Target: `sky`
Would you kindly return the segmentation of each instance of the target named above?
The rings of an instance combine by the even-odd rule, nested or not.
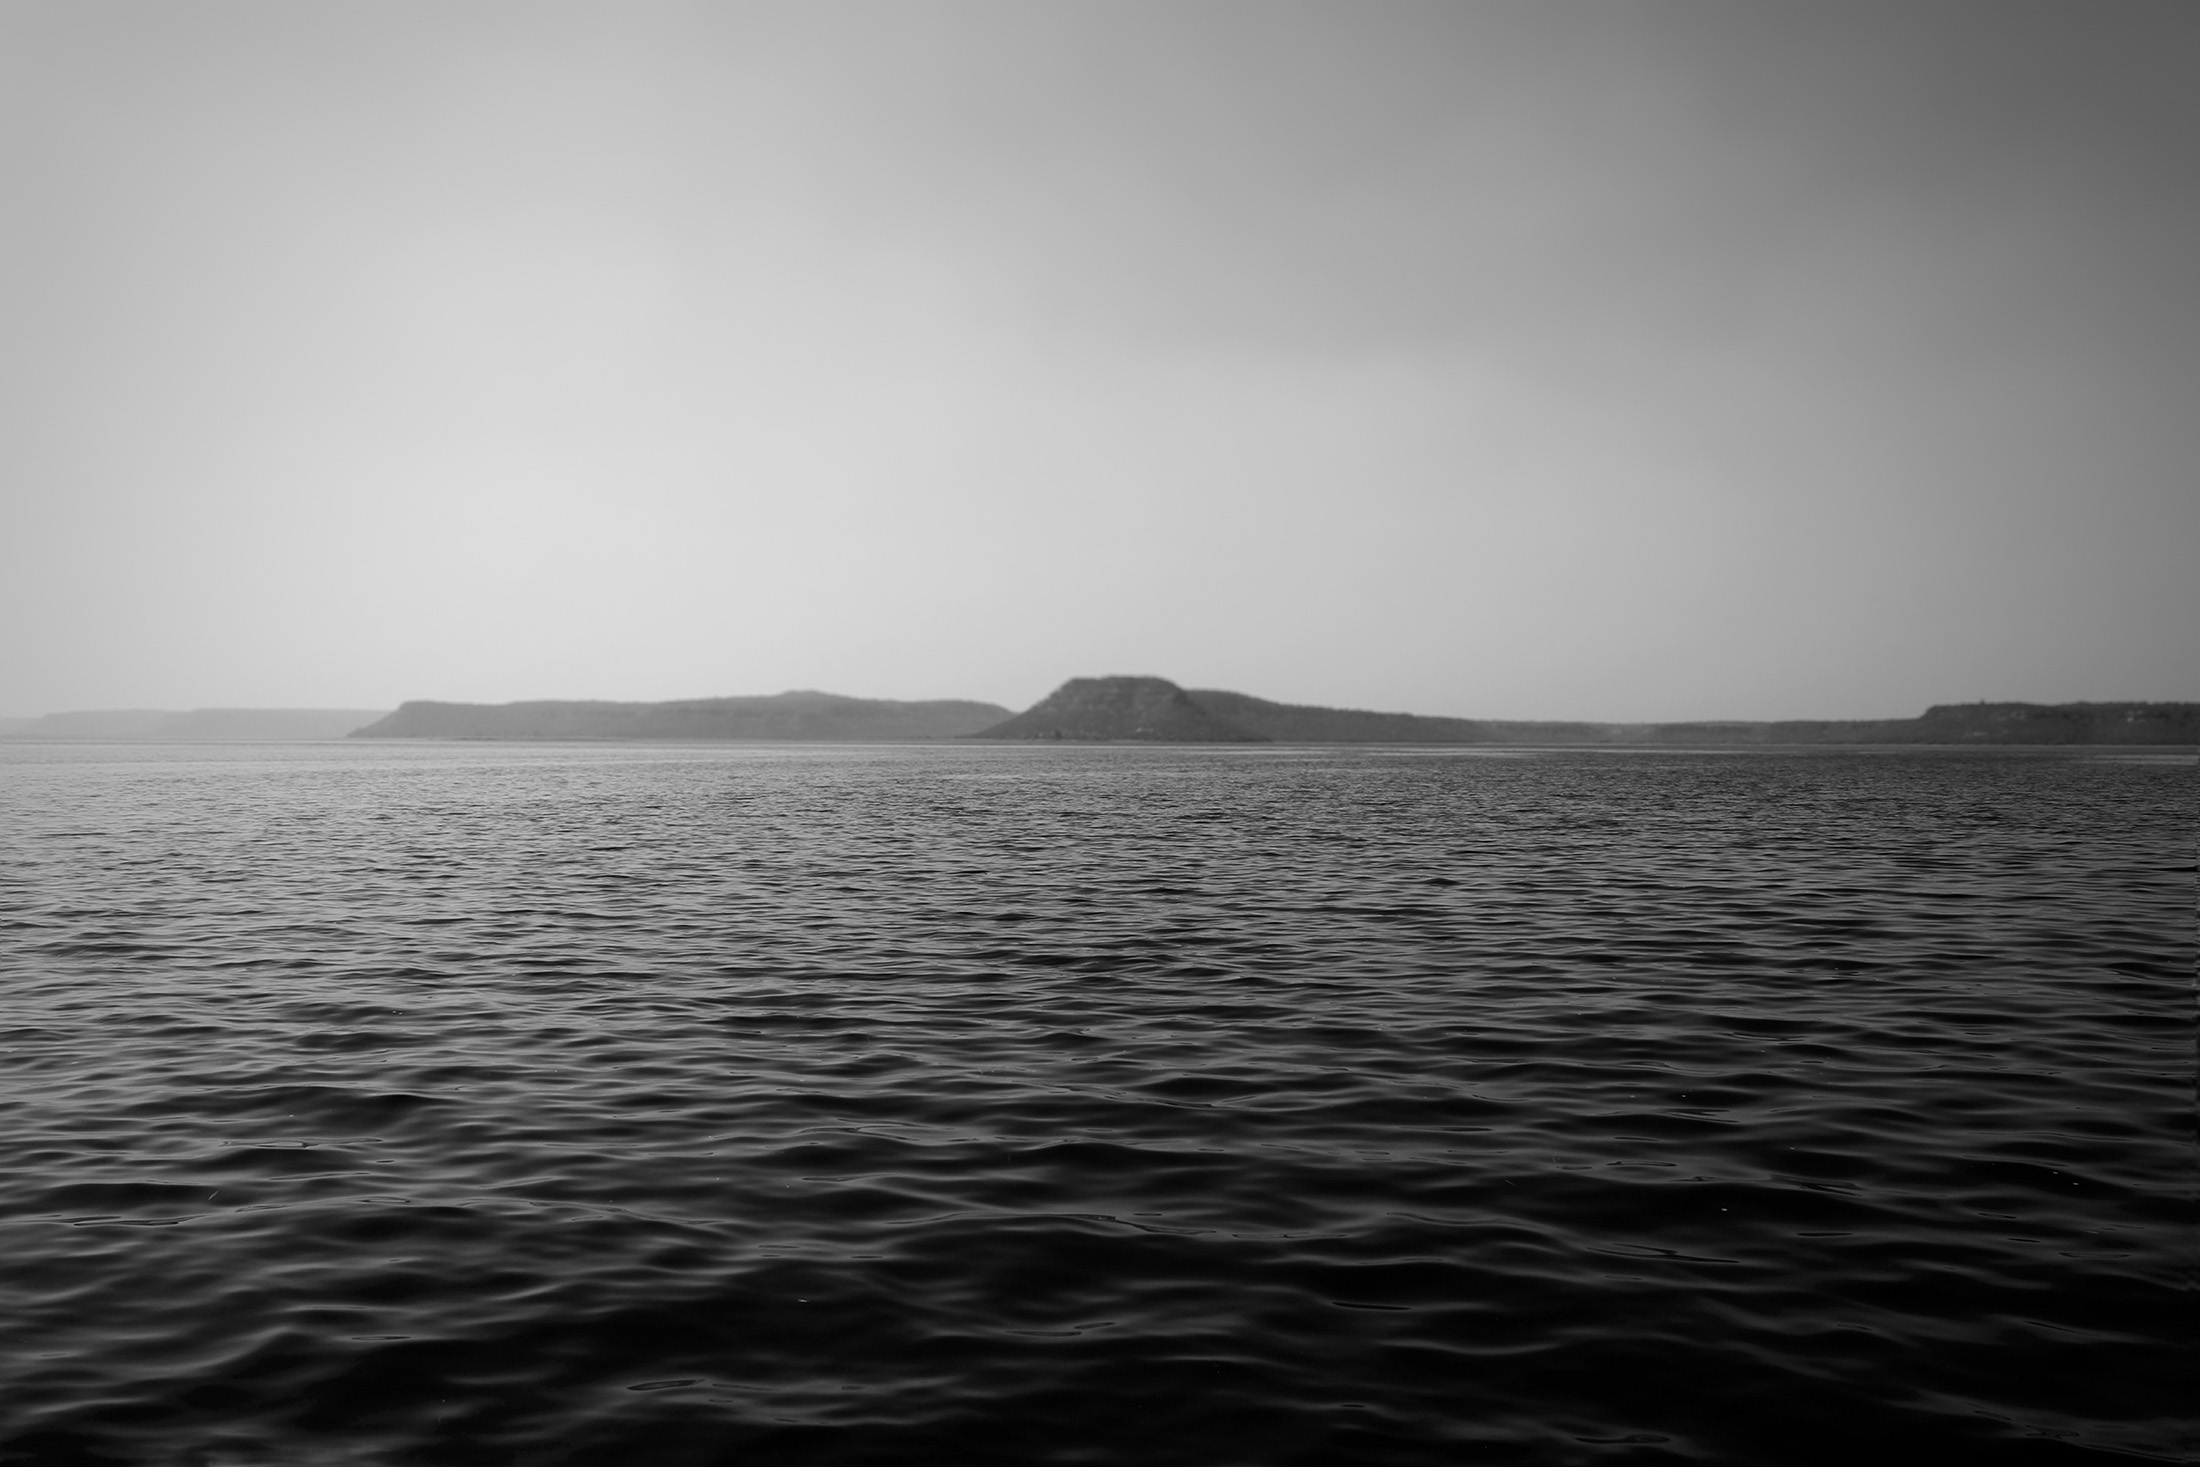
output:
[[[804,689],[1031,704],[1069,676],[1140,672],[1297,702],[1501,718],[1658,719],[1906,716],[1938,701],[2200,699],[2200,7],[2183,0],[1407,3],[1161,0],[741,4],[0,0],[0,715],[111,707],[392,706],[403,699],[662,698]]]

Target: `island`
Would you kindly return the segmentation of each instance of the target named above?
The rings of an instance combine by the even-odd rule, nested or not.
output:
[[[1285,703],[1222,689],[1187,689],[1158,675],[1074,677],[1024,712],[978,700],[894,701],[813,691],[646,702],[541,700],[496,704],[411,700],[392,712],[328,709],[107,710],[0,720],[0,741],[214,742],[335,739],[546,740],[645,740],[884,743],[972,740],[985,742],[1489,746],[1579,748],[1718,748],[1808,746],[2114,746],[2200,749],[2200,702],[1967,703],[1934,705],[1915,717],[1856,720],[1708,721],[1637,723],[1481,719]]]
[[[990,739],[1090,741],[1343,744],[1497,745],[1543,747],[1703,747],[1903,744],[2200,746],[2200,704],[2176,702],[2034,704],[2007,702],[1933,705],[1918,717],[1866,720],[1710,721],[1643,723],[1487,720],[1286,704],[1225,690],[1186,690],[1160,677],[1074,678],[1029,710],[973,736]]]
[[[352,737],[522,740],[654,739],[689,740],[870,742],[930,741],[974,734],[1010,716],[1002,705],[968,700],[900,701],[867,699],[801,689],[775,695],[718,697],[659,702],[617,702],[544,700],[498,704],[409,701],[384,718],[355,731]]]
[[[141,709],[65,712],[0,722],[0,738],[34,741],[189,742],[296,742],[340,739],[386,715],[388,710],[207,708],[187,711]]]

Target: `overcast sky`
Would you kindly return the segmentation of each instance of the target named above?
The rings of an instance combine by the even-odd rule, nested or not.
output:
[[[390,706],[403,699],[658,698],[789,689],[1031,703],[1068,675],[1134,671],[1298,701],[1464,715],[1622,719],[1903,715],[1938,700],[2200,698],[2200,8],[2186,0],[1460,3],[735,4],[0,2],[0,715],[118,706]]]

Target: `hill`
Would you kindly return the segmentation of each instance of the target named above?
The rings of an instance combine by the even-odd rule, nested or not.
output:
[[[962,700],[904,702],[858,698],[813,691],[792,691],[776,695],[710,698],[650,703],[545,700],[492,705],[410,700],[378,722],[356,730],[355,738],[527,739],[641,739],[872,742],[920,741],[970,735],[1003,719],[1010,710],[995,704]]]
[[[1157,677],[1112,676],[1092,678],[1073,678],[1032,708],[974,736],[986,739],[1177,742],[1266,742],[1267,736],[1247,730],[1206,707],[1174,683]]]

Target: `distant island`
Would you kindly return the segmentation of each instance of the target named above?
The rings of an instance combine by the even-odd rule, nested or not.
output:
[[[1857,744],[2200,745],[2200,702],[2075,703],[2048,705],[2008,702],[1934,705],[1919,717],[1867,720],[1704,721],[1649,723],[1477,720],[1281,704],[1237,693],[1196,689],[1187,696],[1246,731],[1279,742],[1694,747]]]
[[[1029,711],[975,736],[996,739],[1171,742],[1377,743],[1607,747],[1702,747],[1873,744],[2129,745],[2200,745],[2200,703],[1937,704],[1915,719],[1610,723],[1479,720],[1284,704],[1223,690],[1185,690],[1159,677],[1074,678]]]
[[[115,710],[54,713],[39,717],[0,721],[0,738],[63,741],[221,742],[250,741],[311,741],[339,739],[385,716],[387,710],[303,709],[213,709],[177,712],[165,710]]]
[[[686,740],[874,742],[922,741],[972,735],[1011,716],[1009,708],[965,699],[907,702],[858,698],[815,691],[792,691],[770,696],[721,697],[645,703],[546,700],[493,705],[409,700],[388,716],[355,731],[352,737],[523,740],[655,739]]]
[[[0,740],[197,742],[359,739],[760,741],[873,743],[954,740],[1203,744],[1395,744],[1546,747],[1742,747],[1820,745],[1992,745],[2200,747],[2200,702],[1936,704],[1917,717],[1867,720],[1704,721],[1648,723],[1487,720],[1280,703],[1233,691],[1185,688],[1157,676],[1075,677],[1024,712],[976,700],[893,701],[811,691],[656,702],[541,700],[500,704],[409,701],[393,712],[311,709],[113,710],[0,720]]]

